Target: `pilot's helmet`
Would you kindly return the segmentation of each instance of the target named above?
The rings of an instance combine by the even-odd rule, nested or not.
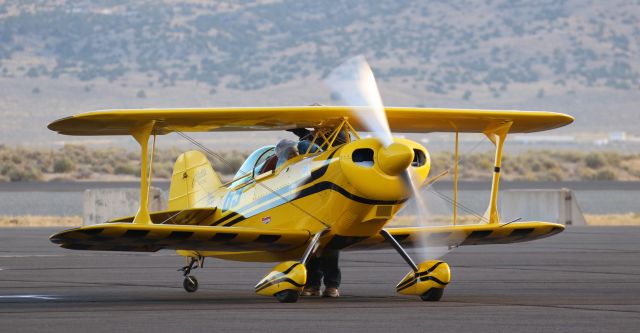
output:
[[[275,148],[275,153],[278,158],[277,167],[284,163],[291,158],[299,155],[297,147],[297,142],[289,139],[281,139],[277,144]]]

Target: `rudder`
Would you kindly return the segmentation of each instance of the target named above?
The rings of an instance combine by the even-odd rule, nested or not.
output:
[[[192,150],[179,155],[174,165],[170,187],[168,205],[168,210],[179,210],[188,208],[207,207],[212,205],[213,192],[222,185],[219,177],[214,171],[211,164],[205,155],[198,151]]]

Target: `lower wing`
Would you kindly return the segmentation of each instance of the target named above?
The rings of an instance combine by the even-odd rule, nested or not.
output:
[[[505,224],[489,224],[449,226],[385,228],[404,248],[415,248],[427,246],[453,246],[514,243],[535,240],[551,236],[564,230],[564,225],[545,222],[520,222]],[[382,236],[378,234],[348,247],[347,250],[373,249],[380,249],[391,248],[391,246]]]
[[[163,249],[169,249],[226,251],[230,252],[239,251],[286,251],[306,244],[310,238],[309,232],[302,230],[269,230],[253,228],[233,227],[157,224],[120,223],[116,222],[88,226],[62,231],[51,236],[50,240],[64,248],[84,250],[119,251],[154,252]]]

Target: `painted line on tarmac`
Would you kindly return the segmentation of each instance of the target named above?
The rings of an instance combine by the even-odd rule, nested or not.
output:
[[[164,257],[175,257],[179,255],[175,254],[150,254],[128,253],[92,254],[80,254],[76,253],[72,254],[68,254],[32,254],[0,254],[0,258],[19,258],[42,257],[112,257],[117,256],[121,257],[128,256],[141,256]]]
[[[68,255],[42,255],[22,254],[12,254],[10,255],[0,255],[0,258],[17,258],[36,257],[64,257]]]
[[[51,295],[0,295],[0,301],[3,299],[30,299],[49,300],[55,300],[59,298]]]

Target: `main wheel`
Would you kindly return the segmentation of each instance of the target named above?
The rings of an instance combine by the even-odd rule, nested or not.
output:
[[[442,298],[444,289],[442,288],[431,288],[431,289],[420,296],[423,301],[438,301]]]
[[[280,303],[296,303],[299,297],[299,293],[297,291],[291,290],[286,290],[278,292],[274,295]]]
[[[185,278],[183,282],[183,286],[186,291],[191,293],[196,291],[198,288],[198,283],[197,279],[193,276],[190,275],[186,277]]]

